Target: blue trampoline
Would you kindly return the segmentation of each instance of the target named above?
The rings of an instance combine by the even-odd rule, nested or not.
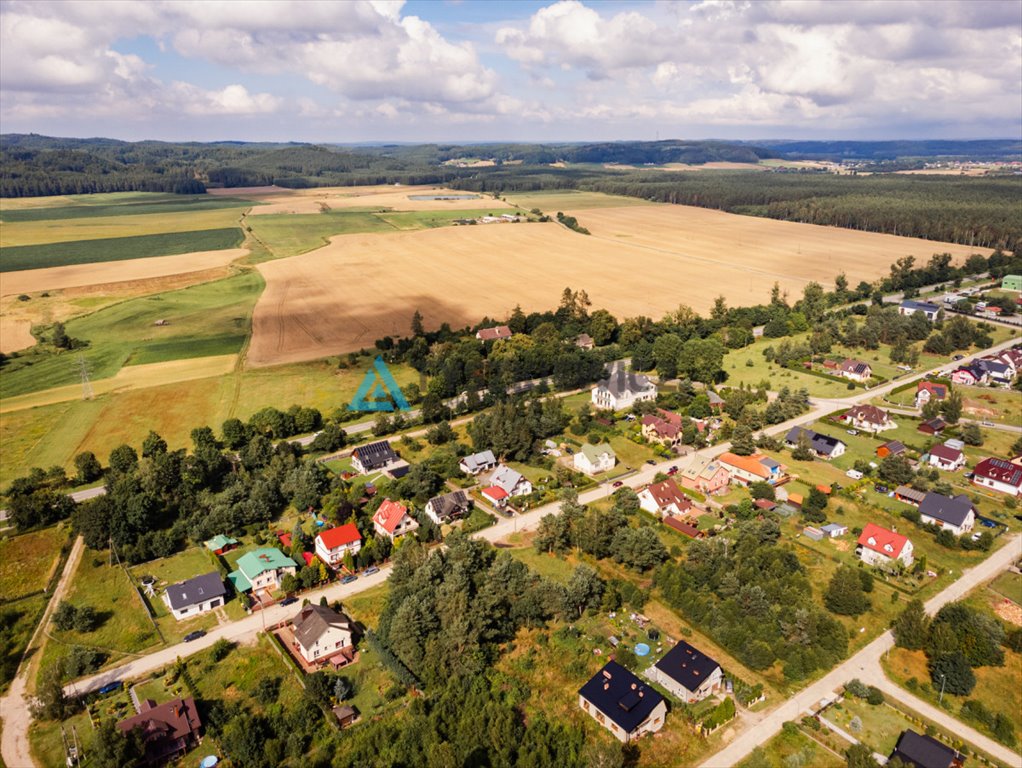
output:
[[[636,656],[642,657],[647,656],[650,652],[650,645],[643,643],[639,643],[635,645],[634,650]]]
[[[211,755],[203,759],[200,763],[200,768],[212,768],[217,765],[219,761],[218,757]]]

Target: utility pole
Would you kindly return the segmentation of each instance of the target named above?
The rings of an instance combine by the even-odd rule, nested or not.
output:
[[[945,674],[941,674],[941,678],[942,682],[940,694],[939,699],[939,704],[942,704],[942,698],[945,686],[946,678]]]
[[[83,400],[91,400],[94,396],[94,392],[89,377],[85,360],[83,354],[78,354],[78,362],[79,370],[82,386],[82,394]]]

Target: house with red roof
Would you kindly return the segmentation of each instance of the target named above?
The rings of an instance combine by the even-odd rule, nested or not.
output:
[[[501,339],[509,339],[513,334],[509,327],[505,325],[481,329],[476,332],[476,338],[481,341],[493,341]]]
[[[1015,497],[1022,496],[1022,455],[1010,461],[997,458],[987,458],[977,464],[973,471],[973,484]]]
[[[417,529],[419,524],[409,515],[407,507],[397,502],[385,498],[373,517],[374,527],[378,535],[384,536],[393,541]]]
[[[917,408],[921,408],[932,400],[941,401],[945,400],[948,395],[948,385],[942,384],[926,380],[918,381],[915,399],[915,404]]]
[[[664,409],[659,409],[655,412],[643,415],[641,428],[643,437],[652,442],[656,442],[669,447],[677,446],[681,442],[682,436],[682,421],[679,415]]]
[[[859,538],[856,553],[860,559],[867,564],[891,570],[900,566],[909,567],[913,561],[913,544],[907,537],[873,523],[868,523]]]
[[[503,488],[498,485],[494,485],[483,489],[480,492],[484,499],[497,508],[503,508],[507,503],[509,495]]]
[[[693,509],[693,503],[682,493],[672,477],[661,482],[652,484],[638,493],[640,508],[660,517],[669,516],[681,516]]]
[[[929,451],[929,456],[928,463],[933,466],[945,471],[954,471],[963,467],[966,461],[964,453],[960,450],[951,447],[945,444],[939,444],[932,447]]]
[[[325,563],[332,568],[338,568],[343,561],[346,554],[350,552],[353,557],[360,551],[362,543],[361,533],[353,522],[320,532],[315,538],[315,553]]]

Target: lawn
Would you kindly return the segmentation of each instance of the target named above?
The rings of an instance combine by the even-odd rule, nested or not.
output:
[[[35,347],[10,361],[0,382],[0,397],[6,398],[79,382],[80,372],[77,362],[80,355],[93,381],[113,376],[125,365],[161,362],[215,354],[236,353],[240,350],[249,331],[252,309],[263,287],[262,277],[255,271],[250,270],[225,279],[160,294],[130,299],[66,323],[66,334],[89,344],[79,352],[53,353],[48,344],[46,349]],[[156,320],[168,320],[168,325],[155,326]]]
[[[844,700],[827,711],[824,716],[836,725],[858,738],[874,751],[886,755],[892,752],[902,732],[908,729],[919,730],[919,726],[911,720],[899,709],[886,703],[872,705],[847,695]],[[859,718],[862,724],[861,731],[857,733],[848,725],[855,716]]]
[[[0,695],[4,692],[16,673],[22,655],[26,648],[47,601],[46,596],[38,595],[0,606]]]
[[[823,378],[798,370],[784,368],[766,360],[762,353],[767,347],[779,345],[783,339],[762,339],[749,346],[728,352],[721,366],[727,375],[726,385],[736,387],[741,385],[756,386],[768,381],[768,388],[773,391],[778,391],[785,386],[793,390],[805,387],[811,396],[836,398],[849,396],[847,384]],[[791,341],[803,341],[803,337],[787,337]]]
[[[753,754],[738,764],[737,768],[759,768],[765,764],[771,768],[788,768],[793,765],[808,766],[815,768],[845,768],[846,761],[810,738],[804,731],[797,727],[791,730],[782,730],[764,745],[757,747]]]
[[[40,591],[45,588],[59,558],[62,546],[68,541],[69,531],[63,524],[8,538],[0,539],[0,603],[8,602],[24,595]]]
[[[70,265],[164,256],[205,251],[220,250],[238,247],[244,239],[244,233],[237,226],[186,232],[176,232],[126,237],[107,238],[18,246],[4,247],[4,258],[0,268],[0,272],[35,269]]]
[[[331,210],[316,214],[270,214],[246,217],[245,224],[252,233],[269,251],[269,258],[282,258],[307,252],[325,245],[332,236],[351,233],[394,232],[395,227],[367,210]]]
[[[1022,606],[1022,575],[1010,572],[1004,572],[992,581],[988,586],[988,590],[997,595],[1007,598],[1018,605]]]

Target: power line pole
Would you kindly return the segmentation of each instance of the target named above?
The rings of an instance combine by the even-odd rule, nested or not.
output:
[[[79,353],[78,360],[79,369],[82,386],[82,394],[83,400],[91,400],[94,396],[94,392],[89,377],[85,360],[83,355]]]

